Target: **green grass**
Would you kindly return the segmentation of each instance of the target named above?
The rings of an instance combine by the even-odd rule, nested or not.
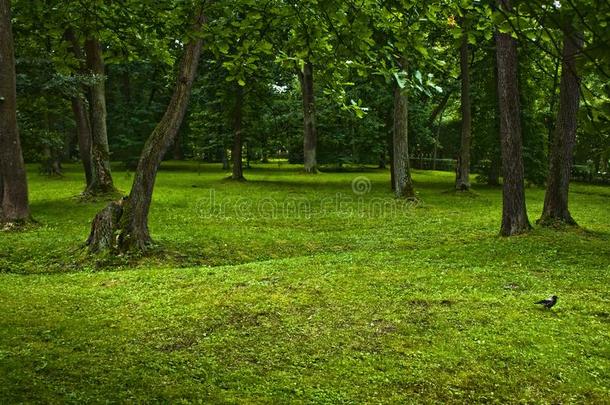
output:
[[[40,225],[26,231],[0,235],[0,402],[143,402],[352,403],[441,402],[610,403],[610,188],[575,184],[570,195],[572,212],[582,228],[555,230],[536,228],[527,235],[505,239],[498,236],[501,208],[501,190],[478,186],[474,194],[452,194],[452,173],[414,172],[421,203],[416,206],[398,203],[388,190],[388,171],[373,170],[303,175],[293,166],[270,164],[246,171],[247,183],[230,183],[218,166],[170,163],[159,173],[149,225],[158,247],[154,256],[91,260],[80,248],[88,233],[90,220],[103,203],[81,203],[75,197],[83,186],[77,167],[69,167],[66,177],[52,180],[30,172],[32,211]],[[534,221],[541,211],[544,190],[527,189],[529,216]],[[370,192],[358,196],[352,192],[352,179],[364,175],[371,183]],[[561,297],[553,311],[543,311],[531,303],[552,294]],[[119,188],[127,191],[131,180],[125,173],[114,171]]]

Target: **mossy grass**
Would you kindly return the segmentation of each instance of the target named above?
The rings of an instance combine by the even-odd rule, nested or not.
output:
[[[157,248],[145,255],[92,258],[81,250],[94,215],[106,202],[79,203],[72,198],[82,187],[82,175],[76,166],[66,166],[64,179],[29,174],[32,212],[40,225],[24,232],[0,233],[0,398],[7,403],[157,402],[182,403],[606,403],[610,392],[610,188],[580,184],[571,186],[571,212],[581,227],[555,229],[536,226],[530,233],[508,238],[498,236],[501,214],[501,189],[476,185],[477,198],[465,198],[446,192],[453,184],[453,173],[413,171],[421,208],[393,198],[387,170],[329,173],[319,176],[299,176],[298,165],[255,165],[245,172],[248,183],[225,182],[219,165],[203,165],[197,175],[197,164],[166,162],[159,173],[150,215],[150,229]],[[544,189],[526,189],[530,219],[541,213]],[[371,183],[366,193],[352,191],[352,179],[364,175]],[[551,295],[559,296],[558,305],[545,311],[532,303]],[[115,178],[118,187],[128,191],[130,181],[119,173]]]

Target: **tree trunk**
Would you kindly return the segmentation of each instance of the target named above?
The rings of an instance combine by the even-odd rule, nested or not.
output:
[[[229,170],[230,168],[230,163],[228,158],[227,149],[224,145],[222,148],[222,170]]]
[[[415,198],[415,193],[411,177],[408,147],[408,97],[405,89],[402,89],[395,83],[394,92],[394,120],[392,165],[394,172],[394,192],[397,197],[410,199]]]
[[[105,232],[99,232],[101,224],[109,221],[93,221],[91,235],[87,242],[90,251],[94,252],[109,249],[104,244],[108,234],[113,236],[115,232],[119,232],[118,238],[109,240],[116,241],[116,248],[120,251],[126,251],[130,250],[143,251],[147,249],[152,242],[148,227],[148,217],[156,175],[164,155],[175,140],[185,115],[187,108],[193,83],[195,78],[202,46],[202,38],[196,37],[186,45],[174,92],[164,115],[151,134],[144,146],[136,171],[130,195],[121,202],[121,211],[118,219],[112,218],[112,225]],[[205,20],[202,8],[197,16],[193,30],[199,32]],[[111,204],[120,204],[116,202]]]
[[[84,94],[80,93],[70,99],[76,127],[77,137],[80,157],[84,168],[86,183],[86,188],[90,187],[92,181],[91,162],[91,129],[89,113],[85,100]],[[65,31],[64,36],[66,40],[70,45],[71,50],[80,65],[79,69],[81,73],[85,71],[83,63],[84,56],[79,42],[75,35],[73,30],[70,28]]]
[[[19,136],[16,113],[16,82],[14,50],[9,0],[0,0],[0,181],[1,187],[0,204],[0,223],[13,224],[19,224],[27,221],[30,216],[26,173]]]
[[[573,151],[575,143],[580,94],[580,78],[577,71],[576,60],[581,50],[583,42],[582,34],[576,32],[568,26],[564,31],[564,37],[559,107],[554,133],[550,157],[549,171],[543,211],[539,223],[546,225],[561,223],[576,225],[568,209],[568,196],[573,157]]]
[[[242,152],[243,146],[242,140],[243,100],[243,86],[237,85],[235,96],[235,102],[232,117],[233,131],[234,131],[232,152],[231,154],[233,166],[231,179],[236,180],[245,180],[243,174]]]
[[[517,49],[516,42],[509,34],[496,32],[496,51],[498,75],[498,89],[502,159],[503,187],[503,211],[500,235],[507,236],[523,233],[531,228],[527,215],[524,186],[524,170],[522,154],[522,139],[517,72]],[[510,12],[510,0],[498,0],[501,7]]]
[[[104,66],[101,46],[98,39],[90,38],[85,41],[85,48],[87,68],[90,74],[95,75],[96,83],[90,86],[90,111],[91,141],[90,149],[91,151],[91,183],[86,187],[85,194],[96,195],[110,193],[115,191],[111,174],[109,160],[109,149],[107,136],[106,117],[106,112]]]
[[[455,189],[461,191],[465,191],[470,189],[469,173],[470,165],[471,130],[472,124],[471,112],[470,91],[469,62],[468,31],[464,27],[460,50],[461,86],[461,113],[462,117],[461,140],[461,144],[456,174]]]
[[[304,65],[303,70],[299,72],[299,78],[302,92],[303,104],[304,126],[304,171],[307,173],[317,173],[317,162],[316,158],[317,138],[317,134],[315,118],[314,80],[313,75],[313,66],[311,62],[307,61]]]
[[[73,112],[76,125],[77,136],[79,149],[79,153],[84,169],[87,189],[91,185],[92,181],[91,160],[91,129],[86,105],[82,98],[76,96],[71,99],[72,110]]]

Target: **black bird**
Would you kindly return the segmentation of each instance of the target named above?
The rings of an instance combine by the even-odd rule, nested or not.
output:
[[[550,309],[557,303],[558,297],[554,295],[549,298],[534,303],[536,304],[540,304],[544,306],[545,308]]]

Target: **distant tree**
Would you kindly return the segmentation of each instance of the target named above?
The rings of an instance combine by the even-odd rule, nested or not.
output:
[[[470,189],[470,182],[469,178],[470,170],[470,156],[472,123],[472,118],[470,92],[470,73],[469,68],[470,58],[470,54],[468,42],[468,36],[467,21],[463,19],[462,37],[460,47],[461,97],[461,116],[462,120],[460,149],[457,162],[455,186],[456,190],[464,191]]]
[[[30,216],[27,181],[17,124],[16,107],[16,86],[15,63],[11,17],[10,0],[0,0],[0,195],[1,199],[0,212],[0,223],[22,223],[28,220]]]
[[[524,186],[524,172],[522,152],[522,140],[517,69],[518,64],[516,40],[508,33],[497,31],[496,36],[496,48],[498,79],[498,95],[502,157],[503,189],[503,209],[500,235],[509,236],[523,233],[531,228],[527,215]],[[498,0],[499,8],[508,14],[511,10],[511,0]]]

